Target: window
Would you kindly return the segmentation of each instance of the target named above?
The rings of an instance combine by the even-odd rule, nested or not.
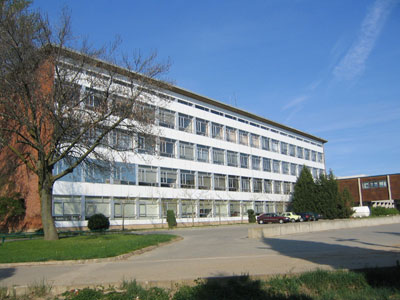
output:
[[[148,124],[154,123],[155,121],[155,114],[156,110],[155,106],[144,103],[138,102],[136,103],[135,112],[135,118],[139,120],[138,121],[144,122]]]
[[[288,153],[288,144],[283,142],[281,142],[281,154],[283,154],[287,155]]]
[[[111,174],[111,169],[109,164],[99,160],[90,160],[88,164],[84,166],[85,175],[84,178],[85,182],[98,183],[109,183]]]
[[[280,173],[280,161],[276,160],[273,160],[273,172],[276,173]]]
[[[252,169],[256,170],[260,170],[260,168],[261,158],[258,156],[252,156]]]
[[[86,108],[93,109],[99,107],[100,105],[104,100],[104,96],[102,96],[102,92],[90,88],[86,88],[85,95],[86,96],[85,100],[85,104]]]
[[[136,178],[135,165],[133,164],[124,163],[120,162],[115,162],[112,167],[113,181],[114,184],[135,185],[136,183]]]
[[[73,197],[53,196],[53,216],[54,216],[56,220],[66,220],[68,221],[73,220],[73,221],[82,219],[81,218],[81,201],[80,197]]]
[[[261,193],[262,191],[262,179],[254,178],[253,179],[253,192],[256,193]]]
[[[159,109],[159,125],[163,127],[172,128],[172,129],[175,128],[175,113],[172,111],[166,109],[160,108]]]
[[[310,160],[310,150],[308,149],[304,149],[304,159],[309,160]]]
[[[272,181],[270,180],[265,179],[264,182],[264,192],[267,193],[272,193]]]
[[[204,162],[209,162],[209,147],[200,145],[197,145],[197,161]]]
[[[213,148],[213,163],[223,165],[225,160],[224,159],[224,151],[223,149]]]
[[[222,174],[214,174],[214,189],[217,190],[226,190],[226,176]]]
[[[160,170],[160,177],[161,187],[176,187],[177,179],[177,171],[176,169],[162,168]]]
[[[287,194],[286,195],[290,194],[291,190],[291,183],[289,182],[284,182],[283,185],[283,194]]]
[[[238,165],[238,153],[230,151],[227,151],[227,165],[230,166],[237,167]]]
[[[265,137],[262,137],[262,149],[265,150],[270,150],[270,139]]]
[[[281,188],[281,181],[274,181],[274,194],[280,194],[282,193]]]
[[[228,178],[228,183],[229,191],[238,191],[239,189],[239,177],[237,176],[233,176],[229,175]]]
[[[215,138],[219,139],[223,139],[223,125],[218,124],[216,123],[212,123],[212,137]]]
[[[113,130],[111,133],[111,140],[112,146],[114,149],[123,150],[128,150],[132,149],[132,137],[126,132],[119,130]]]
[[[289,163],[287,162],[282,162],[282,173],[285,174],[289,174]]]
[[[170,139],[164,138],[160,138],[160,156],[169,157],[175,157],[175,141]]]
[[[301,147],[297,147],[297,157],[302,159],[303,158],[304,158],[303,152],[303,148]]]
[[[290,164],[291,175],[296,176],[297,174],[297,165],[292,163],[293,164]]]
[[[318,173],[316,168],[312,168],[312,170],[311,170],[313,178],[317,178],[318,177]]]
[[[289,155],[293,157],[295,157],[295,156],[296,152],[295,154],[296,147],[294,145],[290,144],[289,144]]]
[[[271,141],[272,145],[272,151],[275,152],[279,152],[279,141],[275,140],[273,140]]]
[[[318,152],[318,162],[321,163],[323,162],[323,154]]]
[[[241,180],[241,191],[244,192],[250,192],[250,178],[246,177],[242,177]]]
[[[362,183],[362,187],[363,189],[378,188],[383,188],[387,187],[387,183],[386,180],[381,180],[379,181],[374,181],[364,182]]]
[[[260,148],[260,136],[258,135],[251,134],[251,147]]]
[[[154,144],[154,137],[145,135],[138,135],[137,142],[137,149],[139,153],[142,153],[153,154],[155,149]]]
[[[195,188],[195,172],[193,171],[181,170],[180,176],[181,182],[181,188]]]
[[[138,167],[139,185],[150,186],[157,186],[157,168],[155,168],[148,166],[141,166],[139,165]]]
[[[199,172],[198,175],[198,188],[201,189],[206,190],[210,190],[211,188],[211,175],[212,174],[208,173]]]
[[[263,171],[270,172],[271,172],[271,159],[265,158],[263,158]]]
[[[240,129],[239,134],[239,143],[243,145],[248,145],[248,133],[244,131],[241,131]]]
[[[184,114],[179,113],[178,117],[179,119],[179,130],[182,131],[188,132],[192,132],[192,117]]]
[[[196,134],[206,136],[208,136],[208,123],[207,121],[202,119],[196,118]]]
[[[249,156],[246,154],[242,154],[241,152],[240,157],[240,167],[243,168],[249,168]]]
[[[230,127],[226,127],[226,139],[227,141],[236,143],[236,129]]]
[[[311,160],[315,162],[317,159],[317,155],[316,151],[311,151]]]
[[[180,150],[179,157],[183,159],[192,160],[194,159],[194,148],[193,144],[184,142],[179,142],[179,148]]]

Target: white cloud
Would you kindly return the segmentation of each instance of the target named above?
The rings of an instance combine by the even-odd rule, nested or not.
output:
[[[308,96],[303,95],[303,96],[298,97],[294,99],[282,107],[282,110],[287,110],[291,108],[293,108],[300,105],[301,104],[306,100],[308,99]]]
[[[336,78],[343,80],[352,80],[364,71],[366,61],[376,42],[387,18],[397,1],[398,0],[376,0],[375,2],[369,10],[361,25],[360,32],[355,42],[347,52],[336,67],[334,68],[333,73]]]

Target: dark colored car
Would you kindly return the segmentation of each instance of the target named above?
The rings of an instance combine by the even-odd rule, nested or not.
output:
[[[303,213],[298,213],[296,214],[300,215],[304,222],[305,221],[314,221],[315,219],[315,214],[311,212],[301,212]]]
[[[282,216],[278,215],[275,213],[265,213],[258,216],[257,217],[257,221],[259,224],[268,223],[286,223],[290,221],[291,220],[287,217]]]

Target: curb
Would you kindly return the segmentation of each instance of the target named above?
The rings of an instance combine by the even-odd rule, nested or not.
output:
[[[160,243],[156,245],[150,246],[137,250],[117,256],[113,257],[102,258],[92,259],[68,260],[55,261],[33,262],[12,263],[8,263],[0,264],[0,269],[3,268],[15,267],[24,266],[28,266],[51,265],[60,265],[81,264],[98,263],[107,262],[111,262],[115,261],[124,260],[130,257],[135,255],[139,255],[143,253],[151,251],[159,247],[183,240],[183,237],[177,235],[177,237],[167,242]]]

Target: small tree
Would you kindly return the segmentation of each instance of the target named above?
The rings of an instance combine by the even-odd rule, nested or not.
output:
[[[177,223],[174,211],[172,210],[167,210],[167,220],[168,226],[171,230],[172,228],[177,226]]]
[[[100,214],[95,214],[90,217],[88,221],[88,228],[92,231],[106,230],[109,229],[110,224],[109,219],[105,216],[103,214],[99,213]]]
[[[247,211],[248,215],[248,222],[250,223],[254,223],[256,222],[256,218],[255,213],[253,209],[250,209]]]
[[[347,187],[345,187],[340,196],[340,200],[338,204],[338,217],[341,218],[349,218],[354,212],[352,208],[352,203],[353,205],[354,201]]]

